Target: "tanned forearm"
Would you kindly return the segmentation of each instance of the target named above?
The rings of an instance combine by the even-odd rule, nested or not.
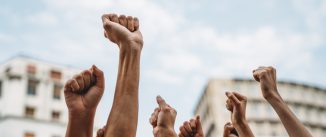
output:
[[[281,97],[273,97],[266,100],[272,105],[272,106],[280,118],[290,137],[312,137],[312,136],[309,132],[296,116],[293,113],[286,104]]]
[[[243,122],[235,123],[234,126],[238,133],[240,137],[254,137],[254,135],[251,130],[248,124],[248,122],[244,121]]]
[[[95,111],[94,112],[84,113],[69,113],[69,120],[67,128],[66,137],[92,137],[93,135],[93,125],[94,121]],[[81,129],[88,129],[86,130],[79,130]],[[79,128],[76,128],[77,127]]]
[[[135,47],[132,45],[119,45],[120,49],[119,66],[116,88],[114,99],[110,115],[108,121],[107,120],[108,129],[106,133],[106,137],[114,136],[129,137],[133,137],[136,133],[138,118],[138,91],[139,85],[140,65],[140,61],[141,49],[131,48],[129,47]],[[137,44],[136,42],[131,44]],[[127,47],[128,49],[123,48]]]

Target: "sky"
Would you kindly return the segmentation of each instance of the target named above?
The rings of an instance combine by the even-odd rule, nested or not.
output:
[[[141,60],[140,100],[139,123],[137,136],[152,137],[152,130],[148,120],[156,105],[155,98],[159,94],[172,106],[178,111],[176,130],[182,122],[191,118],[196,104],[207,83],[211,79],[224,79],[237,77],[246,78],[252,78],[252,70],[260,66],[273,66],[277,69],[278,79],[310,84],[325,87],[326,61],[326,0],[249,0],[245,1],[239,0],[166,0],[162,1],[154,0],[41,0],[2,0],[0,6],[0,63],[19,54],[27,55],[35,58],[70,66],[80,69],[87,69],[94,63],[105,72],[106,82],[106,89],[96,115],[96,126],[104,125],[111,107],[117,73],[118,59],[118,47],[103,37],[103,30],[101,15],[105,13],[114,13],[135,16],[139,18],[141,31],[144,37],[144,45]]]

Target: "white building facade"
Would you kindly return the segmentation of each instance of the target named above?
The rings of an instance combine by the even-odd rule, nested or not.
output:
[[[64,137],[66,129],[68,117],[68,111],[64,100],[63,89],[65,82],[76,74],[81,72],[80,70],[69,67],[58,65],[48,63],[23,56],[17,56],[0,65],[0,137]]]
[[[225,92],[228,91],[236,91],[248,97],[246,116],[250,126],[256,137],[286,137],[288,136],[286,131],[274,110],[263,98],[260,88],[259,83],[253,80],[245,79],[232,79],[228,80],[216,79],[209,82],[195,109],[195,114],[201,115],[204,132],[206,137],[217,137],[223,135],[223,130],[225,122],[230,122],[231,117],[225,106],[226,99]],[[322,89],[318,87],[295,83],[281,81],[283,82],[278,82],[278,90],[291,109],[296,115],[305,125],[314,137],[326,137],[326,89]]]

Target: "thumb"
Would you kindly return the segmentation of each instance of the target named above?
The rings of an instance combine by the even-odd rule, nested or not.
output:
[[[102,71],[99,69],[94,65],[93,65],[91,69],[93,73],[93,75],[95,75],[96,82],[95,86],[97,86],[99,88],[104,89],[105,85],[105,81],[103,71]]]
[[[103,26],[106,31],[111,31],[112,29],[113,24],[114,26],[114,22],[110,21],[109,18],[104,15],[102,17]]]
[[[157,96],[156,99],[159,106],[161,110],[167,106],[166,102],[165,101],[161,96]]]

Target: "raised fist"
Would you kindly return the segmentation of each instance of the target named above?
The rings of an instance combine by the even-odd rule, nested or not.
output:
[[[225,124],[224,129],[223,137],[238,137],[238,134],[236,130],[233,125],[229,122]]]
[[[122,49],[126,48],[129,49],[129,48],[141,50],[143,45],[143,38],[141,33],[139,30],[139,20],[135,17],[120,15],[119,17],[115,14],[104,14],[102,17],[103,25],[105,30],[104,34],[106,38],[110,39],[111,41],[115,43]]]
[[[246,108],[247,98],[244,96],[236,92],[226,92],[226,96],[228,97],[228,101],[227,99],[226,104],[227,109],[231,112],[231,119],[232,123],[236,125],[243,124],[246,122]]]
[[[267,99],[275,97],[280,97],[280,96],[277,89],[276,74],[276,70],[272,67],[260,67],[257,69],[253,70],[253,75],[254,79],[258,82],[260,82],[260,84],[262,92],[264,98]]]
[[[153,133],[155,137],[160,136],[172,137],[176,137],[177,136],[174,130],[174,125],[177,113],[176,110],[166,103],[164,99],[159,96],[158,95],[156,99],[159,106],[159,107],[155,109],[151,116],[150,121],[150,122],[153,127]],[[158,135],[159,134],[161,135]]]
[[[91,69],[83,71],[83,72],[75,76],[67,82],[64,88],[64,90],[65,100],[68,107],[69,112],[73,112],[76,114],[80,114],[90,112],[94,112],[103,94],[104,90],[104,76],[103,72],[94,65],[93,65]]]
[[[200,118],[201,117],[197,116],[196,117],[189,120],[190,121],[185,121],[182,126],[181,125],[179,129],[180,131],[180,132],[178,136],[181,137],[204,137],[204,133],[203,132],[201,123]]]

